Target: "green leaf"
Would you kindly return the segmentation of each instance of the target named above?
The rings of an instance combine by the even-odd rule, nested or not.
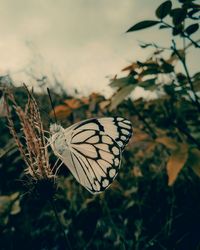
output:
[[[157,8],[155,14],[156,12],[156,16],[160,19],[163,19],[164,18],[170,13],[172,5],[171,1],[166,1],[164,2]]]
[[[165,25],[161,25],[160,24],[159,29],[166,29],[171,27]]]
[[[126,86],[122,88],[117,92],[116,93],[112,98],[111,100],[111,104],[109,108],[110,112],[111,111],[117,107],[131,92],[135,89],[136,85],[129,85],[127,86]]]
[[[180,25],[175,26],[172,31],[172,34],[175,36],[182,33],[183,31],[184,26],[182,24],[178,24]]]
[[[183,3],[195,1],[196,0],[177,0],[181,3]]]
[[[174,66],[168,63],[163,60],[162,69],[163,72],[166,73],[170,73],[174,71]]]
[[[158,63],[154,62],[148,62],[142,63],[144,62],[137,61],[137,63],[139,66],[140,67],[145,67],[145,66],[149,68],[153,68],[154,69],[159,67]]]
[[[199,4],[193,3],[192,2],[193,0],[189,0],[185,1],[185,2],[182,6],[183,9],[187,9],[187,10],[192,8],[197,9],[199,9]],[[197,1],[195,0],[193,1]]]
[[[142,72],[141,72],[140,76],[152,75],[161,73],[161,71],[157,68],[149,68],[147,69]]]
[[[187,77],[182,73],[177,73],[176,76],[178,81],[181,85],[185,85],[187,82]]]
[[[172,97],[175,95],[174,85],[164,85],[163,88],[166,94],[167,94]]]
[[[139,22],[134,25],[129,29],[125,32],[131,32],[143,29],[148,28],[157,24],[161,22],[160,21],[152,20],[147,20]]]
[[[178,25],[180,24],[185,20],[187,12],[185,9],[180,8],[176,8],[172,10],[171,11],[170,15],[172,16],[173,22],[174,25]]]
[[[149,79],[145,81],[139,83],[139,86],[144,88],[146,90],[151,90],[152,91],[156,89],[157,88],[157,84],[156,86],[155,83],[156,78],[151,78],[153,79]]]
[[[193,19],[195,19],[194,15],[200,11],[200,9],[196,8],[197,9],[193,9],[189,11],[188,11],[187,15],[189,15],[187,16]],[[199,18],[197,17],[196,17],[197,19]]]
[[[192,24],[185,29],[185,32],[189,35],[190,35],[196,32],[199,28],[199,24],[197,23],[193,24]]]
[[[193,84],[195,91],[200,91],[200,72],[196,73],[193,77]]]
[[[140,45],[141,48],[146,48],[154,45],[151,43],[143,43],[141,44]]]
[[[0,225],[5,225],[7,224],[9,219],[9,215],[14,215],[19,213],[21,209],[20,207],[19,198],[19,192],[16,192],[12,194],[7,196],[0,196]]]
[[[113,79],[110,83],[109,85],[113,88],[118,87],[118,88],[125,87],[127,85],[133,84],[137,82],[132,76],[127,76],[129,77],[125,77],[117,79]]]

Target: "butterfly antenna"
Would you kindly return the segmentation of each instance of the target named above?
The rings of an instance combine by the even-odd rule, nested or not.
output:
[[[47,90],[49,97],[51,105],[53,110],[55,121],[55,123],[57,123],[57,119],[55,111],[55,110],[54,106],[55,108],[51,95],[50,90],[48,87]]]

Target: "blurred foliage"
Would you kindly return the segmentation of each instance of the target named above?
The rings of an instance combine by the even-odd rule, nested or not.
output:
[[[55,202],[61,223],[69,240],[72,249],[156,249],[200,249],[200,151],[200,102],[199,98],[200,82],[200,72],[191,75],[186,56],[189,50],[198,50],[200,46],[196,37],[199,27],[199,20],[200,6],[197,1],[189,0],[179,0],[177,1],[164,1],[155,11],[155,19],[142,21],[132,26],[127,32],[133,32],[154,26],[166,31],[171,30],[172,38],[172,43],[166,48],[154,43],[140,43],[142,49],[151,49],[152,54],[144,61],[136,61],[121,70],[128,75],[121,78],[116,77],[111,80],[110,86],[115,89],[114,95],[108,99],[96,92],[86,97],[76,97],[70,96],[63,92],[63,96],[51,89],[56,115],[62,125],[66,127],[85,118],[108,116],[122,116],[132,121],[134,129],[134,135],[123,154],[123,161],[120,173],[109,189],[99,195],[92,195],[78,184],[65,166],[61,167],[58,186],[55,196]],[[42,184],[43,195],[33,190],[29,177],[24,174],[25,165],[9,133],[4,112],[4,102],[0,93],[0,213],[0,246],[2,250],[13,249],[65,249],[64,239],[51,207],[45,198],[45,188]],[[41,113],[44,126],[48,130],[49,125],[54,119],[47,94],[43,92],[34,95],[41,109]],[[11,87],[18,102],[24,108],[27,98],[23,88],[15,88],[10,76],[1,76],[0,81],[1,93],[6,85]],[[139,86],[157,94],[157,98],[149,100],[142,98],[133,101],[128,95]],[[177,47],[183,39],[183,46]],[[51,161],[55,162],[55,157],[51,156]],[[44,82],[42,89],[46,86]]]

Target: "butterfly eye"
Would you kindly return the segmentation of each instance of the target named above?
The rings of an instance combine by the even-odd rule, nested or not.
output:
[[[50,127],[50,131],[52,134],[60,132],[63,128],[61,128],[63,127],[55,123],[53,124],[51,124]]]

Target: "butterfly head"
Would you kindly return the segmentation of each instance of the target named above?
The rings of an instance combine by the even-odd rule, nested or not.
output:
[[[61,125],[54,123],[55,124],[51,124],[50,127],[50,132],[53,134],[63,131],[64,129]]]

